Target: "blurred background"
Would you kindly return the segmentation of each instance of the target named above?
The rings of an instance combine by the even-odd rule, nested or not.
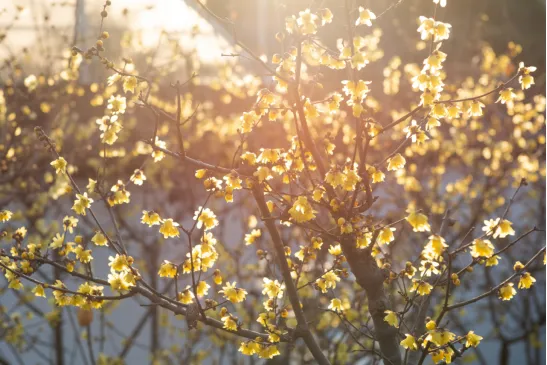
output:
[[[105,2],[100,0],[0,0],[0,82],[10,105],[29,105],[32,110],[17,119],[21,129],[8,133],[7,122],[0,131],[4,156],[0,170],[0,207],[34,212],[26,222],[47,237],[52,231],[51,225],[70,210],[71,201],[59,199],[57,204],[47,205],[39,192],[46,189],[49,195],[62,195],[63,185],[47,175],[50,159],[34,141],[31,129],[38,124],[62,141],[63,150],[70,151],[76,178],[88,177],[101,162],[88,157],[93,133],[85,127],[101,116],[105,103],[96,96],[96,90],[104,90],[107,73],[99,62],[67,64],[72,45],[84,50],[95,43],[101,27],[100,13]],[[211,17],[194,0],[113,0],[103,28],[109,31],[108,57],[119,62],[123,58],[132,58],[127,70],[137,69],[141,75],[167,85],[175,80],[185,81],[197,72],[199,76],[185,98],[191,101],[187,115],[199,104],[202,123],[191,127],[197,131],[195,140],[188,141],[191,152],[213,163],[229,163],[237,138],[218,138],[217,131],[234,137],[238,115],[251,105],[260,85],[268,85],[270,78],[233,43],[236,38],[266,60],[283,51],[273,35],[284,28],[284,18],[308,7],[329,7],[335,15],[344,2],[333,0],[209,0],[205,3],[219,18]],[[36,301],[8,289],[5,282],[0,282],[0,310],[3,320],[0,330],[0,364],[59,364],[58,341],[66,364],[90,364],[91,359],[86,346],[87,329],[96,337],[97,348],[104,354],[104,363],[119,357],[131,365],[152,362],[151,353],[158,353],[156,363],[261,363],[236,356],[237,347],[230,346],[225,338],[209,333],[188,333],[182,321],[141,301],[126,301],[122,306],[113,305],[87,328],[78,324],[78,313],[71,309],[55,311],[52,303]],[[437,19],[452,24],[451,38],[442,46],[450,61],[446,71],[455,84],[480,75],[480,58],[486,44],[497,54],[515,52],[515,60],[536,66],[534,93],[545,96],[545,0],[448,0],[448,6],[436,12]],[[450,319],[458,326],[474,322],[486,341],[470,356],[457,361],[461,363],[488,364],[545,364],[545,281],[539,277],[535,293],[497,319],[482,307]],[[423,61],[416,29],[419,15],[432,16],[432,0],[364,1],[354,3],[387,14],[379,18],[374,28],[381,29],[381,49],[377,55],[378,61],[367,66],[367,80],[382,84],[386,67],[397,55],[406,63]],[[202,197],[192,180],[192,172],[173,165],[172,171],[157,168],[149,173],[168,187],[155,195],[156,201],[136,200],[144,206],[156,205],[173,216],[182,217],[198,205]],[[139,209],[117,213],[129,240],[134,240],[135,256],[141,255],[152,281],[160,260],[174,250],[173,243],[160,243],[152,232],[130,229],[138,220]],[[244,254],[237,247],[248,227],[237,220],[237,214],[247,208],[244,201],[228,213],[219,235],[226,244],[231,261],[226,263],[226,271],[245,281],[245,274],[238,271],[255,257]],[[41,83],[55,85],[49,90],[71,88],[49,101],[46,95],[30,96],[23,93],[23,81],[30,73],[43,76]],[[539,205],[532,215],[540,228],[545,228],[544,181],[539,181],[536,197],[517,209],[517,213]],[[141,162],[126,166],[121,157],[139,155],[134,149],[120,147],[107,150],[111,168],[131,173]],[[153,128],[140,113],[134,113],[125,126],[136,130],[134,138],[121,141],[127,147]],[[344,19],[335,18],[328,32],[320,34],[324,43],[335,49],[337,39],[345,36]],[[413,100],[410,92],[392,100],[387,94],[377,90],[372,95],[380,102],[388,101],[399,109]],[[277,137],[280,132],[273,126],[267,133],[257,137],[256,146],[287,142]],[[327,71],[320,76],[326,90],[339,86],[339,77]],[[107,272],[107,251],[95,256],[96,270]],[[18,163],[12,165],[10,150],[17,138],[26,138],[19,148],[12,149]],[[174,197],[185,197],[181,204],[170,204]],[[531,243],[539,245],[546,240],[541,236]],[[365,356],[359,363],[374,363]],[[51,278],[56,273],[46,271],[44,275]],[[520,45],[523,52],[514,51]]]

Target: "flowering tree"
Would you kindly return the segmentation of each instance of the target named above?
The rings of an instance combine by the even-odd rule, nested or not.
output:
[[[241,356],[319,363],[354,363],[362,359],[381,360],[385,364],[449,363],[475,349],[485,336],[460,309],[488,307],[496,323],[506,301],[528,308],[543,306],[544,290],[535,291],[534,273],[544,271],[545,246],[533,217],[545,214],[544,199],[537,196],[544,186],[545,96],[533,92],[535,67],[514,63],[521,50],[513,43],[507,54],[498,55],[486,45],[469,79],[455,80],[446,72],[449,56],[442,51],[444,42],[450,42],[451,26],[432,17],[420,16],[417,37],[423,64],[407,63],[396,57],[385,66],[383,85],[369,81],[368,67],[382,59],[379,30],[370,31],[380,17],[389,16],[390,9],[367,9],[348,2],[334,13],[327,9],[307,9],[285,19],[285,28],[275,35],[281,49],[268,60],[259,56],[235,38],[232,56],[246,56],[268,73],[268,81],[239,75],[226,65],[214,81],[200,76],[198,68],[187,80],[164,81],[175,75],[168,70],[149,75],[126,57],[121,63],[109,57],[108,13],[111,1],[106,1],[101,12],[101,31],[93,47],[73,47],[59,79],[28,75],[24,80],[24,93],[52,100],[38,104],[44,114],[51,104],[63,108],[62,94],[51,96],[53,85],[73,91],[82,62],[103,64],[111,76],[92,85],[89,103],[101,112],[77,140],[93,139],[85,161],[75,159],[79,146],[59,132],[71,123],[35,128],[36,137],[43,145],[39,160],[49,159],[48,192],[41,195],[43,202],[70,200],[70,206],[58,205],[57,224],[42,230],[28,210],[18,215],[7,208],[0,212],[5,245],[0,252],[0,266],[10,289],[25,291],[29,286],[34,296],[52,298],[56,307],[78,307],[80,324],[86,327],[90,360],[108,361],[91,334],[92,315],[136,299],[157,316],[158,311],[186,319],[186,328],[167,323],[196,348],[171,350],[197,362],[207,356],[198,347],[216,343],[238,350]],[[4,143],[8,146],[19,134],[9,83],[2,101],[2,126],[11,132]],[[335,16],[342,18],[346,34],[333,46],[322,41],[321,34],[329,31]],[[4,148],[6,165],[16,168],[18,159],[31,144],[21,141],[21,147]],[[522,336],[538,335],[536,316],[546,315],[537,309],[522,320],[531,326]],[[196,89],[222,90],[219,98],[200,102]],[[230,111],[226,105],[251,97],[253,103],[241,112]],[[155,359],[166,357],[154,332],[150,350]],[[431,6],[434,15],[448,4],[438,0]],[[336,82],[322,85],[321,73],[328,73]],[[110,361],[125,355],[125,348]],[[215,16],[200,2],[203,11]]]

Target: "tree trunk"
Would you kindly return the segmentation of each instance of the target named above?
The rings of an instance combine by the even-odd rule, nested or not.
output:
[[[354,238],[349,237],[342,241],[342,249],[353,274],[355,275],[357,283],[365,290],[368,301],[369,311],[372,317],[374,325],[376,339],[380,346],[380,350],[385,364],[402,365],[402,360],[399,343],[397,336],[398,330],[383,320],[385,316],[384,311],[391,308],[389,299],[384,289],[384,281],[385,277],[383,271],[378,267],[374,258],[372,257],[369,249],[358,249]]]

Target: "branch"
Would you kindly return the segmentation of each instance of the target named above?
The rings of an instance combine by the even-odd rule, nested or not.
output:
[[[461,302],[448,306],[446,310],[450,310],[462,307],[476,302],[498,291],[499,289],[512,280],[523,271],[527,268],[544,252],[546,248],[544,247],[538,251],[524,266],[521,270],[514,273],[508,278],[490,290],[480,295],[466,301]]]
[[[296,287],[292,279],[290,269],[287,262],[283,243],[280,235],[275,223],[272,219],[268,208],[264,198],[264,193],[261,188],[261,185],[257,184],[252,188],[252,192],[257,204],[264,222],[271,236],[278,261],[286,287],[290,302],[294,310],[297,322],[297,335],[303,338],[308,348],[314,357],[318,364],[326,365],[331,363],[322,351],[310,330],[303,311],[300,304]]]

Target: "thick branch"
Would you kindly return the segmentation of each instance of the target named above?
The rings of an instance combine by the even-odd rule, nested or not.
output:
[[[402,365],[402,360],[399,343],[397,336],[398,332],[396,328],[389,325],[384,319],[386,310],[391,308],[390,301],[384,289],[384,275],[381,269],[377,265],[374,259],[371,255],[369,249],[358,249],[354,238],[348,236],[342,242],[343,251],[352,272],[355,275],[357,283],[365,290],[368,300],[369,310],[373,320],[376,338],[380,346],[380,350],[382,354],[388,361],[394,365]]]

